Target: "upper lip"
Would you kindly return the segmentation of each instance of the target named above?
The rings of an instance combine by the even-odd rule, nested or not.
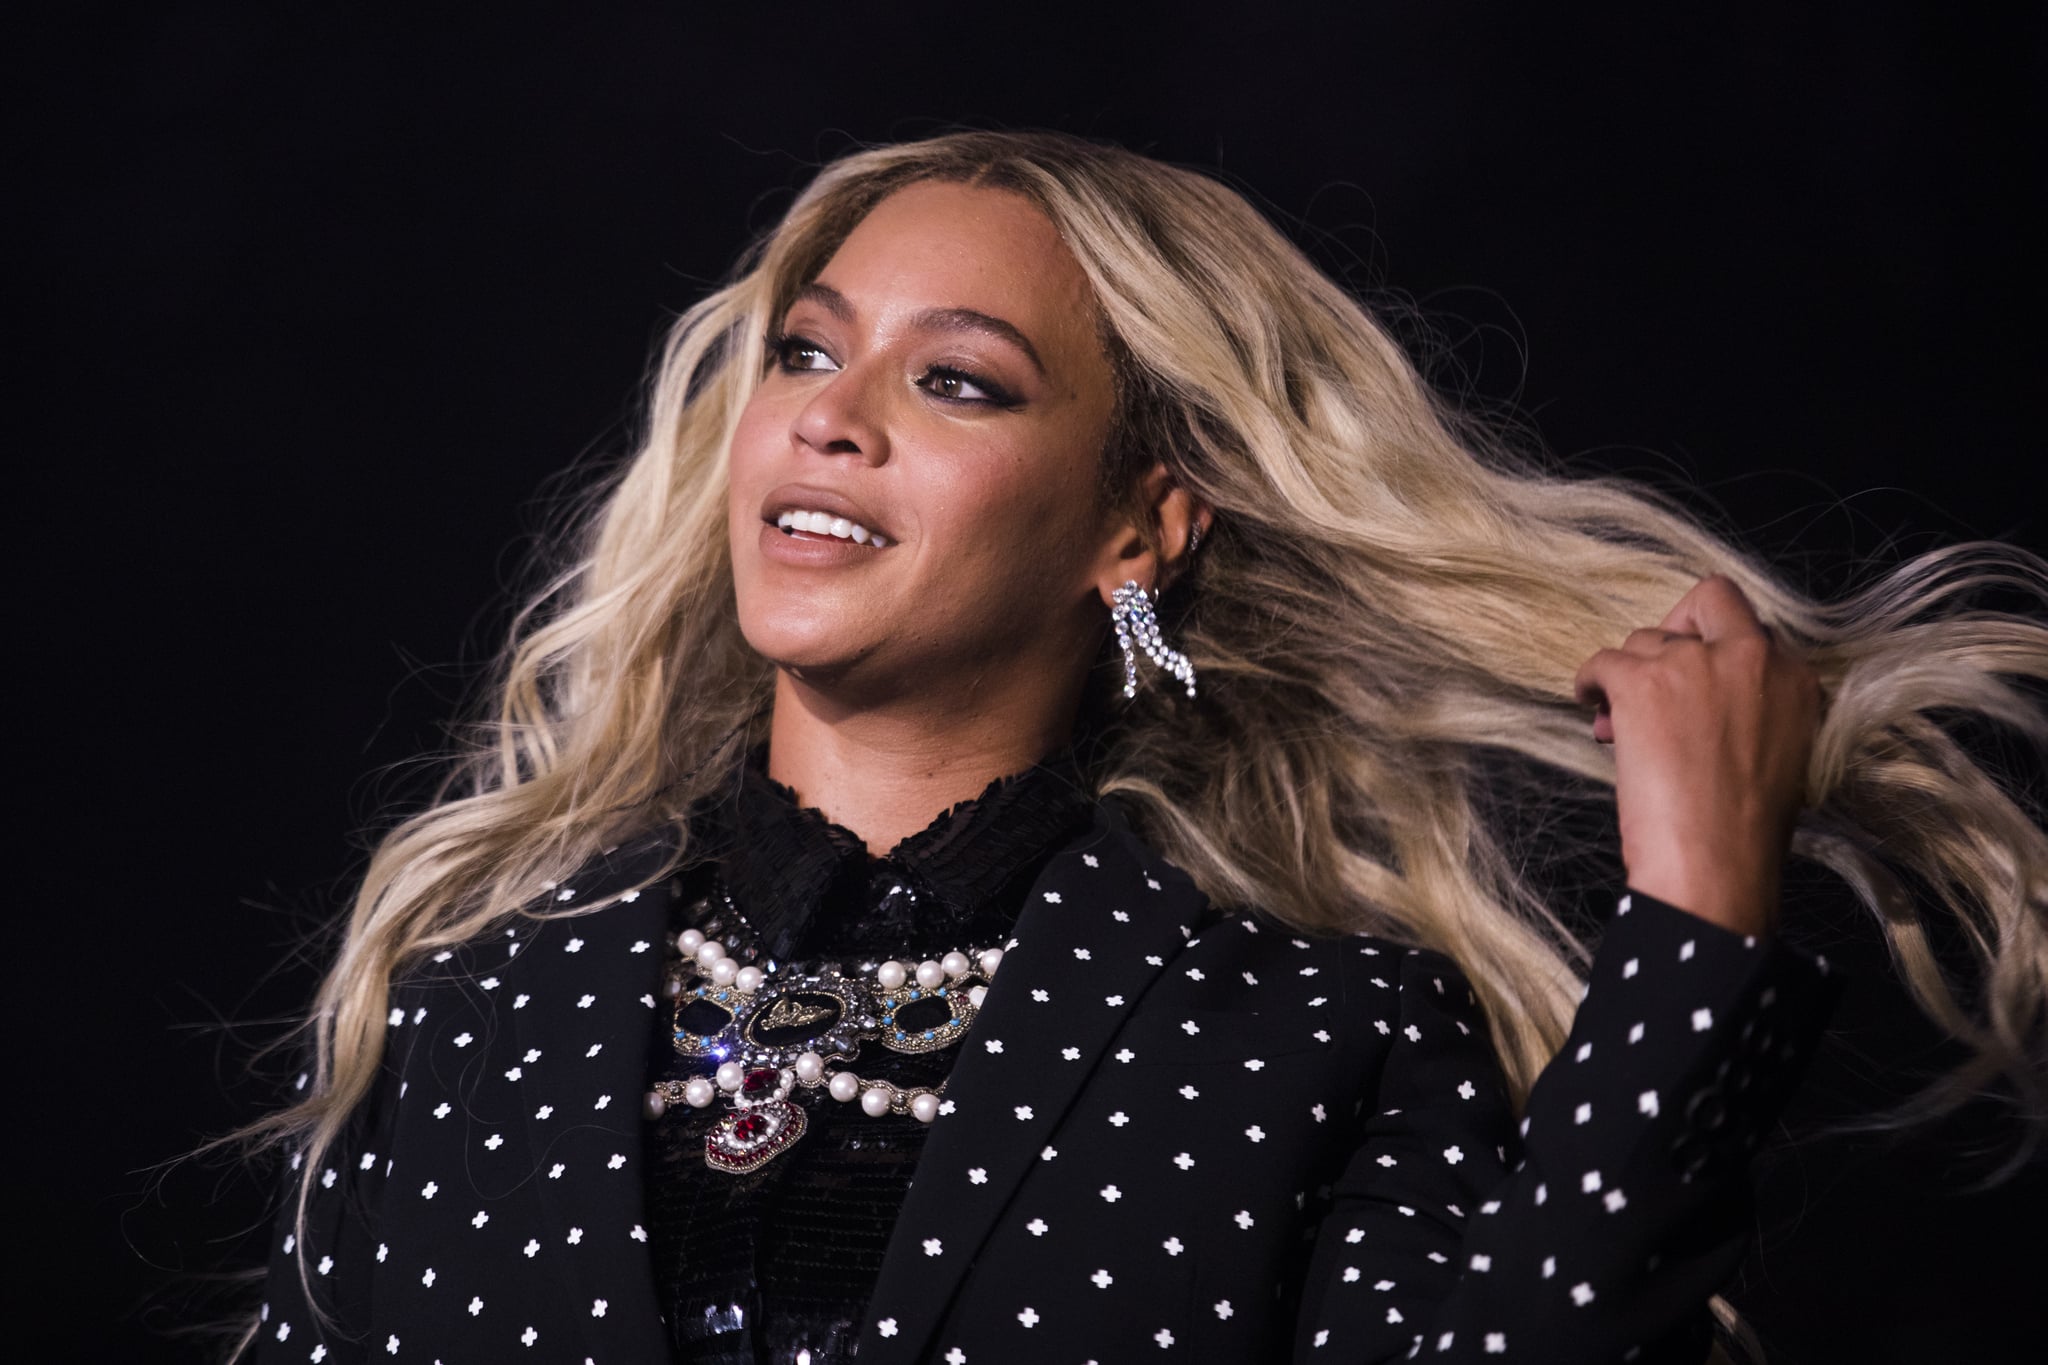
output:
[[[854,500],[838,493],[808,485],[784,485],[773,490],[763,502],[761,516],[766,523],[774,524],[782,512],[792,510],[824,512],[836,517],[842,517],[894,542],[897,538],[891,529],[882,525]]]

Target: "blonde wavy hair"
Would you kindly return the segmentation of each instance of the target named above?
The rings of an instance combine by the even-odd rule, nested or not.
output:
[[[2048,752],[2048,713],[2020,683],[2048,679],[2048,628],[2030,616],[1967,607],[1983,587],[2048,594],[2048,561],[2001,542],[1971,542],[1924,554],[1834,603],[1808,598],[1662,493],[1617,477],[1564,477],[1483,432],[1432,389],[1384,326],[1237,193],[1205,175],[1060,134],[968,132],[854,152],[824,167],[729,279],[674,322],[654,375],[643,440],[584,521],[573,560],[519,617],[481,736],[432,805],[391,830],[374,853],[308,1022],[318,1063],[305,1097],[244,1135],[301,1144],[314,1171],[377,1073],[393,974],[546,899],[542,889],[622,837],[671,823],[764,732],[772,669],[746,646],[736,620],[726,521],[727,447],[782,311],[877,201],[917,180],[970,183],[1022,194],[1054,223],[1092,284],[1119,397],[1100,492],[1121,501],[1155,460],[1217,514],[1201,558],[1162,604],[1171,631],[1201,673],[1200,701],[1155,688],[1118,710],[1101,737],[1100,791],[1128,798],[1142,835],[1220,903],[1255,905],[1306,933],[1371,932],[1448,953],[1472,979],[1517,1103],[1567,1035],[1589,950],[1522,871],[1519,851],[1494,817],[1502,759],[1537,764],[1551,784],[1604,795],[1614,770],[1571,686],[1584,659],[1663,615],[1703,575],[1725,574],[1823,680],[1826,702],[1792,854],[1826,865],[1879,921],[1911,996],[1972,1058],[1923,1099],[1931,1115],[2005,1077],[2034,1132],[2048,1113],[2048,836],[1942,724],[1969,715],[2004,724]],[[1936,921],[1960,927],[1975,966],[1967,1005],[1929,943]]]

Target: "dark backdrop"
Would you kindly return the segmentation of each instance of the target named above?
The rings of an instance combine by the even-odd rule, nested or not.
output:
[[[1445,354],[1439,372],[1476,402],[1509,406],[1574,464],[1697,486],[1699,503],[1815,587],[1940,541],[1988,535],[2044,548],[2040,487],[2042,28],[1924,6],[1737,4],[1682,24],[1656,6],[1436,3],[1218,7],[1099,3],[1079,19],[1024,5],[640,5],[578,20],[521,20],[481,6],[452,17],[74,4],[9,42],[15,307],[11,469],[28,477],[13,522],[28,756],[18,764],[11,1014],[16,1282],[10,1357],[182,1361],[193,1350],[155,1333],[192,1316],[190,1275],[244,1257],[263,1191],[229,1166],[148,1170],[275,1099],[249,1053],[315,979],[297,945],[337,909],[369,829],[422,789],[400,762],[430,749],[501,630],[532,538],[575,475],[621,449],[644,360],[665,322],[774,218],[815,163],[854,144],[966,125],[1060,127],[1222,172],[1257,195],[1332,271],[1420,306]],[[1985,1199],[1960,1193],[1983,1122],[1895,1147],[1833,1138],[1765,1168],[1764,1231],[1738,1296],[1789,1362],[1995,1360],[2040,1326],[2040,1178]],[[1804,1125],[1890,1095],[1929,1057],[1868,936],[1818,911],[1803,930],[1857,967],[1839,1031],[1793,1118]],[[14,1354],[22,1332],[46,1331],[42,1353]]]

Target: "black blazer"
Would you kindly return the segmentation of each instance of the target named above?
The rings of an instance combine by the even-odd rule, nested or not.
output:
[[[1569,1042],[1537,1084],[1518,1132],[1473,994],[1450,959],[1368,936],[1312,941],[1251,913],[1220,914],[1105,801],[1091,830],[1053,857],[1030,892],[1008,952],[957,1063],[891,1241],[861,1337],[864,1361],[1134,1361],[1698,1361],[1707,1349],[1706,1299],[1735,1267],[1749,1223],[1748,1155],[1789,1094],[1839,993],[1822,963],[1736,935],[1643,895],[1624,896],[1603,940]],[[641,1112],[672,890],[660,882],[585,917],[528,921],[434,961],[394,989],[384,1072],[342,1149],[313,1171],[303,1283],[285,1209],[274,1238],[259,1361],[660,1363],[668,1358],[643,1223]],[[669,854],[659,839],[626,846],[554,893],[560,908],[650,880]]]

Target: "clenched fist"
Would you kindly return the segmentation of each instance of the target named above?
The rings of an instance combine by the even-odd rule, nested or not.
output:
[[[1613,744],[1622,853],[1629,886],[1738,933],[1763,935],[1773,930],[1781,870],[1804,797],[1807,768],[1821,711],[1822,691],[1813,668],[1774,638],[1731,579],[1715,574],[1693,586],[1655,629],[1633,630],[1618,649],[1602,649],[1581,665],[1573,684],[1578,701],[1599,705],[1592,731],[1596,741]]]

